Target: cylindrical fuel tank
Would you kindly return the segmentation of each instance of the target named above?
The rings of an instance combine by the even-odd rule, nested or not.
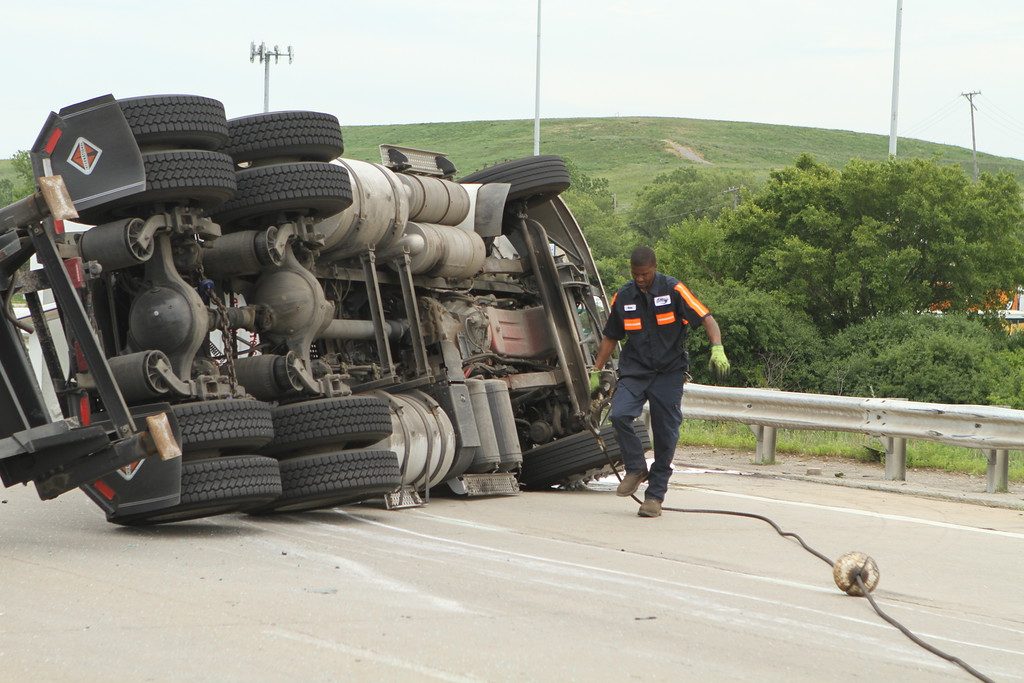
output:
[[[483,380],[493,420],[494,429],[497,439],[500,457],[499,471],[509,471],[520,467],[522,463],[522,452],[518,437],[508,386],[505,382],[499,379]]]
[[[426,274],[431,276],[458,279],[472,278],[482,271],[486,257],[486,248],[482,238],[475,233],[467,232],[459,228],[443,225],[410,221],[406,225],[406,234],[404,238],[409,246],[410,256],[410,269],[413,274]]]
[[[395,173],[381,165],[350,159],[339,159],[331,162],[345,167],[348,171],[353,191],[353,202],[346,210],[324,219],[317,224],[316,230],[325,236],[325,244],[321,252],[321,259],[327,261],[344,259],[360,253],[371,247],[384,252],[402,237],[409,214],[408,194]]]
[[[475,420],[479,434],[481,445],[477,450],[471,465],[467,471],[471,473],[486,473],[496,471],[501,463],[501,457],[484,379],[466,379],[466,385],[469,390]]]
[[[486,248],[482,239],[477,233],[470,233],[450,226],[434,225],[436,233],[441,242],[442,256],[439,262],[431,269],[425,272],[429,275],[440,277],[464,279],[473,277],[479,273],[483,268],[486,257]]]
[[[460,224],[469,215],[470,199],[465,189],[457,183],[437,178],[404,174],[397,174],[406,189],[409,201],[409,220],[453,226]]]
[[[434,268],[443,257],[443,243],[441,238],[437,233],[434,225],[417,223],[410,221],[406,224],[405,237],[410,244],[410,269],[413,274],[422,274]]]
[[[382,445],[396,452],[403,473],[402,484],[420,490],[433,487],[446,480],[455,458],[456,435],[451,420],[435,401],[420,392],[411,392],[404,394],[386,394],[382,392],[374,392],[379,396],[388,399],[391,406],[393,433]]]

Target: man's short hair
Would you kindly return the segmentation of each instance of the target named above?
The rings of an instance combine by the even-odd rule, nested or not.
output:
[[[630,258],[630,265],[636,267],[657,266],[657,259],[654,250],[648,246],[637,246],[632,252]]]

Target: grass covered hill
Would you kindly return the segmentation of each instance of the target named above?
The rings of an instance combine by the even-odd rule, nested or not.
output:
[[[542,153],[566,156],[587,174],[607,178],[620,206],[628,207],[639,190],[657,175],[682,167],[749,171],[764,177],[770,169],[790,165],[800,153],[808,152],[821,162],[841,168],[851,157],[877,161],[886,158],[889,143],[886,136],[825,129],[751,123],[674,118],[637,117],[554,119],[542,120]],[[533,147],[533,120],[513,120],[362,126],[343,126],[347,157],[379,162],[378,144],[386,143],[446,152],[463,175],[498,162],[531,155]],[[899,143],[899,157],[939,158],[945,162],[961,164],[971,172],[971,153],[969,149],[902,138]],[[984,171],[1008,170],[1024,182],[1024,160],[979,154],[979,167]],[[14,176],[10,160],[0,160],[0,179]]]
[[[751,123],[674,118],[621,117],[541,120],[541,152],[569,157],[585,173],[607,178],[621,206],[629,206],[637,192],[655,176],[682,167],[752,171],[760,176],[775,168],[791,164],[800,153],[808,152],[820,161],[840,168],[850,159],[883,160],[888,154],[888,137],[847,131]],[[343,126],[347,157],[379,162],[378,144],[386,143],[446,152],[463,175],[498,162],[533,154],[533,120],[515,120],[368,126]],[[971,172],[971,149],[901,138],[898,151],[900,157],[939,158],[950,163],[959,163]],[[1024,181],[1024,164],[1022,160],[978,154],[981,171],[1007,170]]]

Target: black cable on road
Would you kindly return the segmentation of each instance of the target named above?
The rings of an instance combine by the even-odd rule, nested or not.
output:
[[[885,621],[896,628],[914,643],[941,658],[957,665],[974,677],[986,683],[995,683],[992,679],[981,673],[959,658],[949,654],[927,643],[913,633],[894,618],[882,611],[871,595],[870,589],[863,582],[864,569],[863,565],[853,576],[862,596],[867,598],[875,612]],[[820,559],[832,568],[836,563],[824,554],[811,547],[797,533],[785,531],[774,521],[764,515],[728,510],[679,508],[662,505],[662,510],[685,513],[700,514],[711,514],[744,517],[762,521],[772,526],[780,536],[795,539],[804,550]],[[619,482],[623,479],[616,465],[609,454],[599,429],[589,420],[588,425]],[[643,503],[634,493],[629,496],[639,504]]]

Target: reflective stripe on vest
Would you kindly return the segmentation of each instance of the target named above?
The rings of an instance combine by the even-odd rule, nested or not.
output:
[[[623,321],[624,329],[628,331],[638,331],[642,329],[642,320],[639,318],[625,318]]]
[[[659,326],[671,324],[676,322],[676,317],[674,312],[671,311],[666,313],[656,315],[656,321]]]
[[[701,318],[708,315],[709,311],[682,283],[678,283],[673,287],[682,297],[689,306]]]

